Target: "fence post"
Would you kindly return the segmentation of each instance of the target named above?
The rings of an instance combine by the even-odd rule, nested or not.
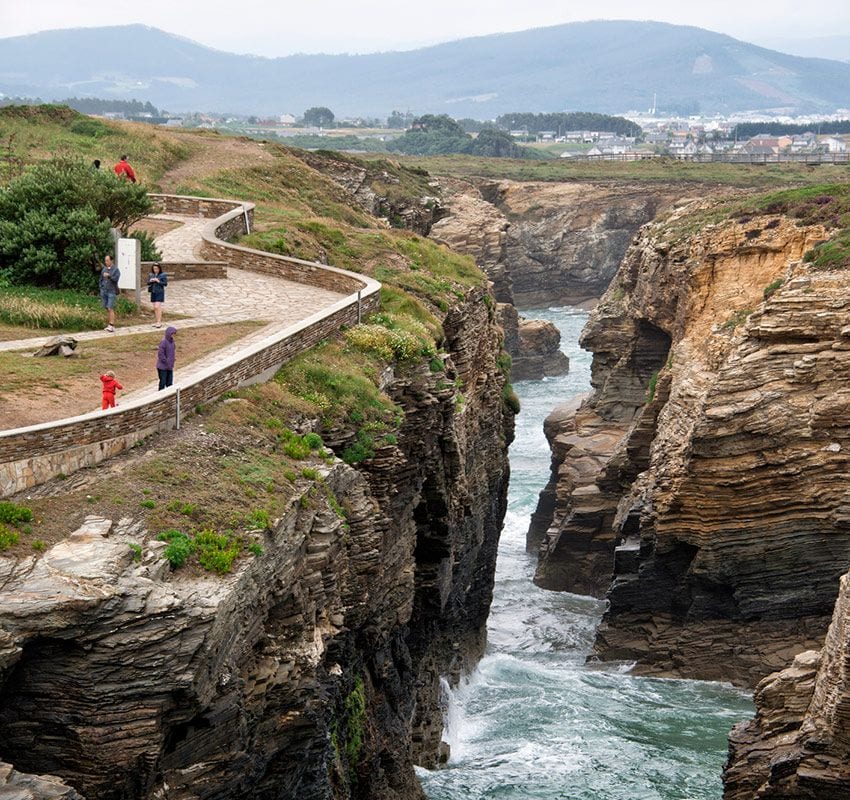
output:
[[[357,295],[357,323],[359,324],[361,323],[362,315],[361,290],[358,290]]]
[[[180,428],[181,406],[180,395],[180,389],[179,385],[176,389],[176,429],[179,430]]]

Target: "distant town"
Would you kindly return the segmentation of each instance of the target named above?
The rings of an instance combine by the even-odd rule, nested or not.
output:
[[[361,151],[404,150],[391,144],[412,130],[422,129],[421,120],[447,120],[474,139],[484,130],[498,130],[501,135],[540,158],[631,160],[666,156],[686,160],[804,160],[810,157],[844,162],[850,152],[850,109],[839,109],[831,115],[799,117],[737,114],[733,116],[665,116],[657,112],[629,112],[617,117],[588,113],[519,114],[501,116],[495,120],[453,119],[445,115],[418,117],[410,111],[393,111],[386,119],[353,117],[337,119],[330,109],[316,106],[298,115],[291,113],[267,116],[203,113],[171,114],[139,101],[121,101],[92,98],[70,98],[61,102],[92,116],[143,122],[163,126],[218,130],[256,138],[279,139],[298,147]],[[508,126],[512,118],[546,120],[598,119],[601,124],[572,129],[560,124],[544,131],[533,125]],[[43,102],[38,99],[0,97],[0,105]],[[628,136],[621,124],[618,131],[604,129],[606,120],[632,124]]]

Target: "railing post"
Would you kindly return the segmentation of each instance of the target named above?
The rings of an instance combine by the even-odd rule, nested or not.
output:
[[[361,291],[363,290],[358,290],[357,295],[357,323],[360,324],[362,317],[362,312]]]
[[[176,409],[175,407],[176,415],[176,429],[179,430],[180,428],[181,407],[180,394],[180,388],[179,385],[176,389]]]
[[[251,234],[250,227],[250,223],[249,218],[248,211],[247,207],[243,205],[243,213],[244,217],[246,234]]]

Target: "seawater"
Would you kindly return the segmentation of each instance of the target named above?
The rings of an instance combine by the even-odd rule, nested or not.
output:
[[[443,769],[418,772],[429,800],[684,800],[718,800],[722,797],[721,772],[727,749],[726,737],[732,725],[754,713],[749,696],[726,684],[641,678],[629,675],[628,665],[587,665],[585,661],[605,604],[593,598],[541,590],[532,584],[536,557],[525,552],[525,534],[539,494],[549,477],[550,455],[541,424],[553,407],[589,389],[590,355],[577,346],[587,314],[579,309],[562,308],[522,312],[525,316],[553,321],[562,333],[562,348],[572,362],[567,376],[514,384],[522,405],[510,454],[511,478],[508,510],[500,544],[486,655],[471,676],[450,692],[445,737],[451,746],[451,759]]]

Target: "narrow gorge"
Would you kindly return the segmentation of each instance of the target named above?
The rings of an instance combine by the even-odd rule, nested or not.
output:
[[[436,344],[364,368],[375,405],[396,427],[370,426],[361,408],[331,420],[332,401],[311,386],[293,401],[279,377],[199,405],[174,435],[156,435],[95,468],[61,476],[11,499],[63,528],[41,551],[0,556],[0,790],[19,800],[173,800],[245,798],[316,800],[555,800],[644,800],[817,800],[850,796],[848,688],[850,588],[850,271],[811,255],[836,234],[840,188],[762,202],[757,192],[665,182],[534,182],[431,176],[319,152],[287,157],[275,180],[306,166],[322,197],[321,212],[282,232],[274,227],[303,193],[301,172],[245,239],[285,255],[296,246],[324,264],[346,256],[385,283],[381,311],[364,322],[397,333],[402,309]],[[256,504],[274,494],[280,513],[249,515],[251,549],[225,574],[172,566],[163,556],[171,541],[138,510],[160,505],[191,518],[197,503],[229,510],[234,489]],[[341,366],[354,350],[325,351],[327,340],[316,347],[316,380],[351,389]],[[277,462],[272,455],[321,432],[321,446]],[[448,268],[422,242],[471,257]],[[274,168],[264,163],[252,176],[265,183]]]

